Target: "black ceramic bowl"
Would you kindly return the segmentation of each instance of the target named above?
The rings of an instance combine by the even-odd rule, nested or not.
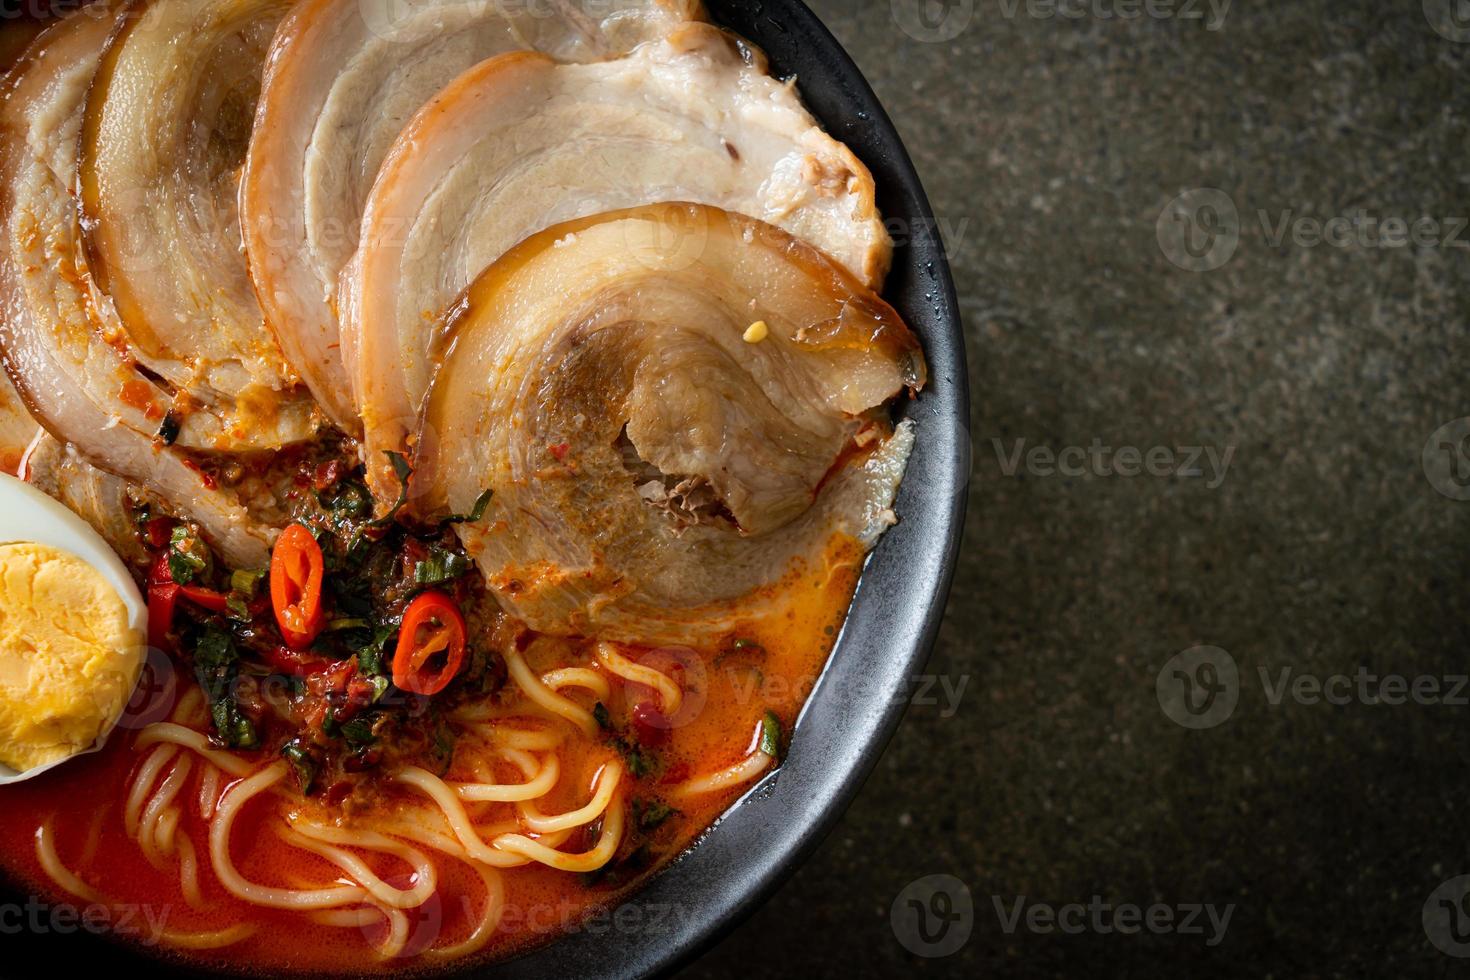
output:
[[[550,942],[509,961],[448,971],[450,975],[504,978],[631,977],[669,972],[696,956],[755,909],[813,851],[856,794],[899,722],[913,678],[928,656],[943,610],[962,529],[968,459],[968,399],[963,341],[953,282],[923,189],[898,135],[862,75],[834,38],[800,0],[705,0],[714,19],[750,39],[767,53],[774,75],[796,75],[802,98],[830,133],[851,147],[874,174],[880,208],[898,242],[884,297],[904,316],[923,343],[930,371],[929,385],[902,410],[918,423],[916,447],[895,506],[901,522],[885,534],[867,563],[840,639],[793,732],[785,762],[743,797],[691,848],[622,905],[598,914]],[[33,977],[38,962],[49,972],[87,967],[123,971],[146,969],[152,976],[182,976],[183,971],[85,933],[39,936],[23,932],[0,938],[0,976]],[[0,906],[26,900],[12,889],[0,893]]]

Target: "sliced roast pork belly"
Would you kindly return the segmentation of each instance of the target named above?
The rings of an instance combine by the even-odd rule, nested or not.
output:
[[[22,477],[43,492],[57,500],[88,522],[121,557],[132,563],[141,564],[148,558],[133,520],[133,504],[148,500],[147,495],[124,480],[92,465],[71,446],[62,443],[41,429],[26,452]]]
[[[341,363],[337,320],[332,301],[338,273],[357,245],[362,208],[382,159],[410,116],[460,72],[492,55],[519,49],[539,50],[564,61],[588,61],[621,55],[643,41],[664,36],[679,23],[700,15],[698,0],[631,0],[590,4],[582,0],[545,0],[539,3],[433,0],[407,4],[353,0],[302,0],[283,21],[272,45],[240,197],[247,252],[260,300],[290,362],[339,426],[352,433],[358,429],[357,413]]]
[[[361,413],[370,483],[380,499],[392,500],[396,488],[383,451],[403,449],[430,379],[429,351],[436,314],[482,269],[519,241],[550,224],[622,207],[672,200],[695,201],[758,217],[812,243],[869,285],[877,284],[888,264],[891,244],[875,207],[871,175],[846,147],[824,133],[799,102],[795,89],[766,75],[762,56],[708,23],[691,23],[617,61],[568,66],[529,51],[504,55],[479,64],[453,81],[410,121],[382,166],[365,211],[361,245],[340,279],[343,354]]]
[[[0,118],[0,276],[0,342],[6,371],[34,417],[60,440],[71,443],[89,461],[129,481],[147,486],[176,512],[194,518],[231,561],[241,567],[261,566],[268,557],[270,531],[254,522],[238,502],[156,435],[168,420],[159,391],[96,328],[76,217],[76,201],[67,191],[66,175],[76,176],[76,137],[87,86],[114,25],[100,14],[110,8],[95,5],[49,29],[28,50],[4,83],[5,98]]]
[[[465,513],[485,489],[494,491],[482,520],[457,526],[502,606],[538,630],[645,643],[696,642],[758,615],[773,598],[772,586],[801,565],[816,569],[837,536],[870,546],[894,518],[889,508],[913,441],[910,423],[889,430],[880,408],[901,390],[922,385],[926,369],[915,338],[889,305],[823,254],[770,225],[701,204],[650,205],[569,222],[535,235],[506,254],[470,286],[446,324],[444,360],[428,398],[413,480],[423,511]]]
[[[222,418],[215,449],[271,448],[310,437],[316,427],[312,401],[291,373],[255,298],[243,255],[237,207],[239,173],[249,139],[266,47],[290,0],[148,0],[133,7],[109,43],[88,93],[81,139],[80,182],[87,252],[93,279],[122,326],[112,341],[125,344],[131,357],[195,402]]]

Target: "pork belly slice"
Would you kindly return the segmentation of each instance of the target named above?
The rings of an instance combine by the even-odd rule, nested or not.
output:
[[[427,401],[412,481],[416,505],[427,514],[467,513],[487,488],[493,494],[481,520],[456,526],[503,608],[540,631],[644,643],[697,643],[760,615],[779,599],[778,582],[802,569],[818,570],[836,540],[868,548],[894,519],[890,507],[913,441],[912,425],[888,426],[886,402],[924,383],[925,365],[916,340],[894,310],[831,259],[772,225],[702,204],[668,203],[612,212],[555,226],[524,241],[484,272],[457,303],[446,329],[442,366]],[[661,496],[650,483],[674,488]]]
[[[198,407],[219,420],[207,439],[182,431],[185,443],[222,451],[274,448],[311,437],[317,425],[313,402],[294,376],[264,320],[246,269],[237,210],[238,177],[249,139],[266,47],[290,0],[155,0],[131,9],[108,42],[88,90],[82,120],[78,172],[87,263],[104,312],[116,314],[107,340],[154,376],[188,395],[189,415]]]

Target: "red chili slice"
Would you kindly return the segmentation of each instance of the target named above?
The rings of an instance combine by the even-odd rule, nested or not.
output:
[[[197,605],[217,613],[226,614],[228,607],[228,594],[214,590],[196,586],[179,586],[179,594]]]
[[[160,555],[151,568],[147,581],[148,617],[148,644],[159,649],[168,649],[167,636],[174,619],[179,586],[173,582],[168,568],[167,555]]]
[[[405,610],[393,662],[393,681],[400,689],[425,696],[431,696],[443,690],[460,670],[465,660],[466,630],[465,621],[453,600],[443,592],[431,590],[416,597]],[[440,654],[444,656],[444,663],[436,669],[429,669],[430,661]]]
[[[307,529],[299,524],[291,524],[281,535],[273,549],[270,570],[270,591],[276,619],[282,635],[289,647],[298,650],[308,647],[324,627],[326,620],[322,599],[324,560],[320,547]]]
[[[298,677],[305,677],[326,672],[333,667],[335,662],[322,657],[292,649],[283,645],[278,645],[267,649],[264,653],[264,658],[273,668],[282,673]]]

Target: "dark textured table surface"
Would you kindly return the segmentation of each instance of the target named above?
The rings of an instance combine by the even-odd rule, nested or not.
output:
[[[813,6],[857,60],[905,137],[934,205],[960,288],[971,367],[973,464],[965,548],[928,679],[863,794],[813,859],[763,909],[687,972],[693,977],[940,975],[1063,976],[1443,976],[1467,969],[1470,914],[1456,921],[1470,868],[1467,621],[1470,514],[1470,394],[1470,5],[1461,0],[1134,2],[1127,0],[819,0]]]

